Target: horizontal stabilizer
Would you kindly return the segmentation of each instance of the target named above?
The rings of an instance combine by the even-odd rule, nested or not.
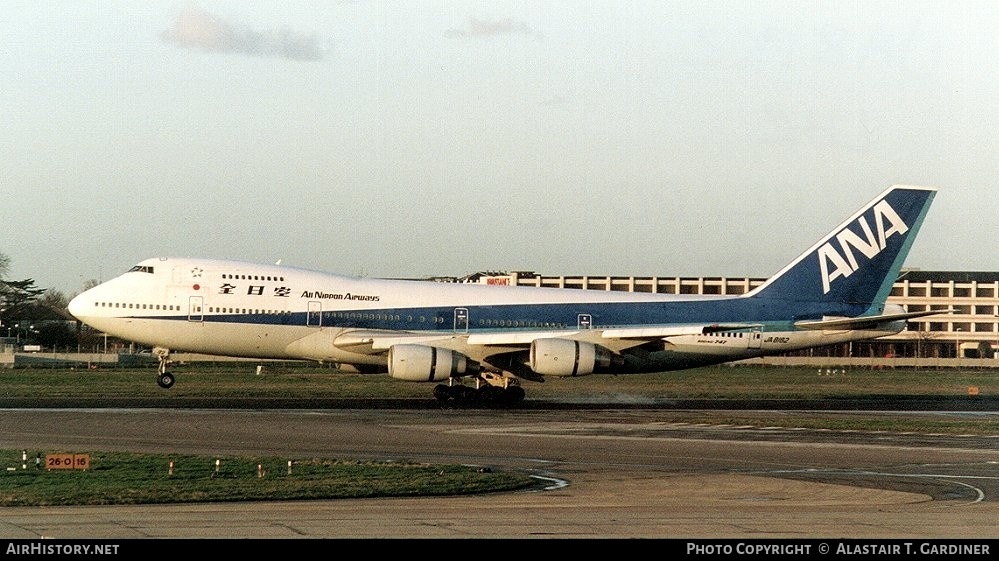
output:
[[[800,321],[794,324],[796,328],[812,330],[864,330],[873,329],[882,324],[939,314],[953,313],[952,309],[911,312],[870,316],[863,316],[851,318],[839,318],[818,320]]]

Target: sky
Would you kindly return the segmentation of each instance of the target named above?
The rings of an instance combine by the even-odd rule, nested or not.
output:
[[[108,280],[145,258],[163,256],[230,258],[372,277],[459,276],[481,271],[533,271],[546,275],[590,275],[766,277],[777,271],[893,183],[938,186],[939,192],[905,266],[925,270],[999,272],[999,5],[990,1],[449,1],[15,1],[5,2],[0,24],[0,252],[11,258],[7,280],[34,279],[36,286],[75,296],[88,282]]]

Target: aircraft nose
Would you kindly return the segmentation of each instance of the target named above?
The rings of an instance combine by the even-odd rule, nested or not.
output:
[[[86,312],[88,305],[92,300],[90,289],[74,297],[69,303],[67,308],[70,314],[79,319],[86,314]]]

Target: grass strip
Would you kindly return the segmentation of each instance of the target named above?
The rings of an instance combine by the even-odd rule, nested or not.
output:
[[[392,461],[385,462],[314,458],[240,457],[224,456],[215,457],[115,452],[90,452],[88,469],[48,469],[46,459],[60,452],[29,452],[14,450],[0,450],[5,469],[0,478],[0,506],[102,505],[332,499],[476,494],[524,489],[537,484],[526,474],[499,472],[474,466],[432,464]]]

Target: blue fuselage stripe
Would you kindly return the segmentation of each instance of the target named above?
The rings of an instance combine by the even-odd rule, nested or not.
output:
[[[820,319],[824,316],[855,316],[867,310],[871,303],[843,304],[831,309],[828,303],[796,302],[793,318],[786,303],[774,300],[751,298],[736,298],[676,303],[671,302],[523,304],[519,305],[461,306],[467,313],[469,331],[513,329],[575,329],[580,313],[591,317],[591,328],[613,328],[666,324],[739,322],[751,317],[757,323],[796,321],[808,319]],[[395,308],[340,310],[325,310],[321,312],[321,325],[328,327],[374,329],[398,329],[408,331],[434,331],[449,330],[455,328],[454,307],[431,306],[416,308]],[[207,323],[233,323],[267,325],[316,325],[315,312],[301,311],[277,314],[251,313],[242,314],[205,312],[202,320]],[[149,316],[149,318],[189,321],[189,316],[171,316]]]

